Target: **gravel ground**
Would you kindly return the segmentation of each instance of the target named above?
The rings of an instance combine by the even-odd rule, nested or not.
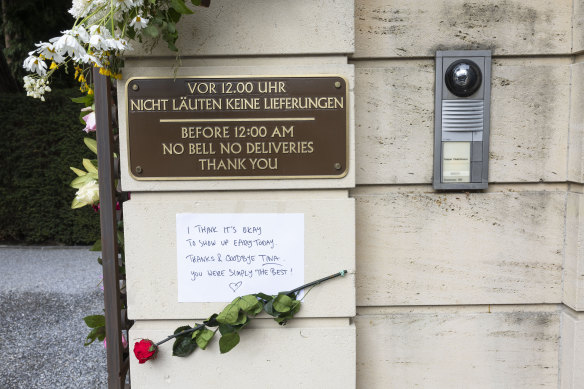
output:
[[[96,342],[84,348],[83,343],[89,331],[82,319],[85,315],[103,313],[103,293],[99,286],[101,278],[101,267],[96,260],[99,253],[91,252],[85,247],[22,247],[0,246],[0,389],[31,388],[107,388],[106,354],[102,344]]]

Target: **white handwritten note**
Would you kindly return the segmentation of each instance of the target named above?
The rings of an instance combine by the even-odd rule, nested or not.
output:
[[[304,214],[176,214],[177,240],[178,302],[229,302],[237,296],[261,292],[271,294],[292,289],[304,283]]]

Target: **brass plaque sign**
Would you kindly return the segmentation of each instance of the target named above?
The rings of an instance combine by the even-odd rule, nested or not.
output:
[[[130,78],[126,84],[126,96],[129,167],[131,175],[139,180],[255,179],[312,178],[340,178],[346,175],[348,168],[348,83],[342,76],[281,76],[259,77],[243,76],[230,78],[208,77],[176,78]]]

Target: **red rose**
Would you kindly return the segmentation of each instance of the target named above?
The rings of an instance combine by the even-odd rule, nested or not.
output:
[[[155,359],[158,351],[158,346],[150,340],[146,339],[143,339],[135,343],[134,349],[134,353],[140,364],[142,364],[151,359]]]

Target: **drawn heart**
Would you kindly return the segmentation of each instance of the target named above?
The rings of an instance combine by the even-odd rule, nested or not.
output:
[[[230,283],[229,286],[232,290],[234,292],[242,285],[242,281],[240,281],[236,283]]]

